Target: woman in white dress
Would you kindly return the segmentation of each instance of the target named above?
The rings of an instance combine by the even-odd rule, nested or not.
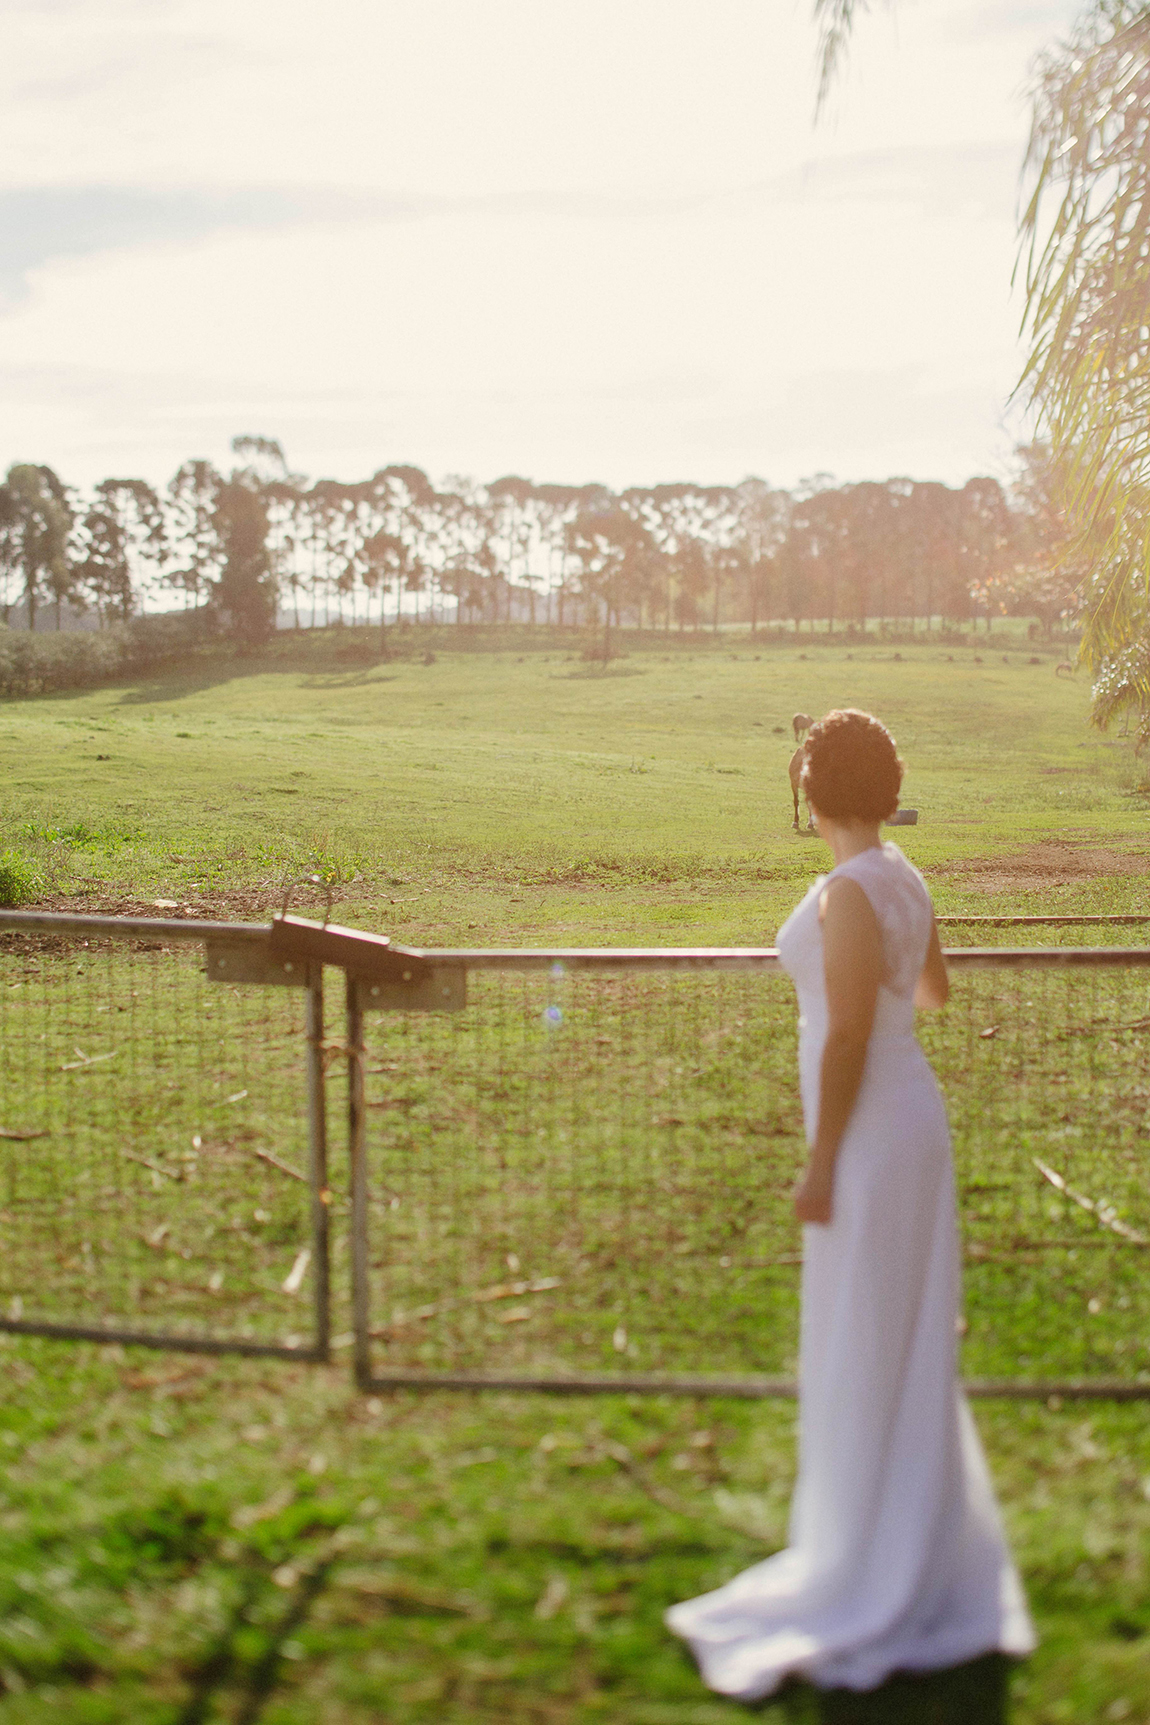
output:
[[[779,959],[795,982],[800,1006],[799,1066],[809,1158],[794,1198],[804,1230],[800,1364],[799,1469],[787,1548],[711,1593],[670,1608],[667,1624],[688,1642],[710,1687],[746,1702],[771,1695],[788,1675],[803,1676],[821,1688],[872,1689],[894,1673],[940,1670],[994,1651],[1023,1656],[1035,1643],[1021,1584],[1006,1548],[986,1464],[957,1376],[958,1253],[950,1141],[943,1101],[914,1031],[914,1007],[942,1007],[949,989],[929,895],[921,875],[878,830],[897,805],[903,767],[888,731],[870,715],[852,710],[830,712],[809,734],[802,782],[820,832],[836,858],[778,932]]]

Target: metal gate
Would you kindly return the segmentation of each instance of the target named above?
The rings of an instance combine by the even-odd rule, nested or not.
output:
[[[13,1332],[193,1350],[325,1359],[329,1350],[328,1191],[325,1130],[322,970],[272,959],[267,928],[191,921],[0,912],[0,1327]]]
[[[788,1200],[804,1150],[795,1075],[793,998],[773,951],[541,951],[423,954],[428,963],[467,971],[467,1007],[448,1018],[388,1017],[348,1033],[363,1099],[352,1103],[357,1377],[366,1388],[412,1384],[745,1395],[792,1393],[801,1241]],[[944,1014],[924,1016],[920,1032],[950,1102],[966,1262],[965,1365],[974,1394],[1150,1396],[1150,1069],[1150,949],[952,949],[953,999]]]
[[[0,1329],[187,1349],[325,1359],[333,1342],[329,1239],[335,1217],[350,1257],[348,1336],[364,1389],[409,1385],[757,1395],[792,1393],[800,1244],[788,1197],[803,1149],[795,1075],[793,998],[771,949],[411,952],[372,936],[284,917],[267,926],[0,912]],[[951,1106],[966,1262],[965,1365],[974,1394],[1150,1396],[1150,1071],[1150,948],[951,948],[952,1004],[920,1029]],[[329,1180],[325,1098],[329,1067],[347,1072],[347,1163]],[[324,967],[342,972],[343,1033],[324,1028]]]

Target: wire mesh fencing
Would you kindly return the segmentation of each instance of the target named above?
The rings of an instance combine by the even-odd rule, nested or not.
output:
[[[1030,952],[1011,962],[1008,952],[952,953],[953,994],[947,1013],[920,1020],[919,1035],[946,1092],[954,1136],[965,1256],[966,1371],[1011,1381],[1088,1378],[1117,1393],[1150,1393],[1150,1069],[1150,953],[1103,948]]]
[[[329,1329],[328,1224],[337,1219],[349,1268],[355,1367],[361,1385],[446,1383],[761,1394],[789,1390],[794,1377],[801,1242],[789,1198],[805,1150],[796,1080],[794,995],[771,950],[404,953],[375,938],[284,919],[268,928],[0,913],[0,1328],[168,1346],[326,1357]],[[952,1003],[919,1026],[950,1106],[966,1267],[964,1371],[988,1393],[1150,1395],[1150,1072],[1150,948],[982,947],[952,949]],[[347,1195],[328,1189],[324,1067],[347,1065]],[[346,1032],[324,1033],[322,962],[345,972]],[[294,964],[292,943],[308,936],[313,956]]]
[[[1125,946],[1146,941],[1150,934],[1150,915],[1137,913],[1119,914],[1052,914],[1045,915],[944,914],[937,917],[943,944],[953,948],[1015,947],[1022,945],[1060,946],[1074,948],[1082,946]]]
[[[365,1037],[364,1381],[528,1384],[771,1393],[794,1379],[801,1241],[789,1196],[805,1150],[796,1080],[794,995],[769,954],[742,955],[743,971],[708,968],[700,954],[691,970],[617,969],[618,955],[586,953],[517,972],[524,955],[484,955],[469,971],[467,1008],[451,1016],[368,1016]],[[952,1002],[943,1014],[923,1016],[922,1038],[949,1100],[966,1262],[965,1373],[987,1391],[1150,1394],[1149,1159],[1150,952],[956,952]]]
[[[785,991],[764,974],[599,972],[557,961],[529,975],[474,969],[465,1011],[444,1016],[369,1019],[366,1074],[372,1338],[389,1372],[487,1373],[528,1380],[787,1370],[794,1322],[798,1242],[787,1220],[788,1178],[797,1161],[801,1130],[793,1084],[794,1014]]]
[[[326,1277],[326,1226],[315,1188],[316,1120],[309,1103],[309,1016],[317,1011],[318,988],[253,985],[238,942],[254,931],[229,929],[213,981],[194,925],[55,917],[35,918],[0,916],[0,1326],[9,1329],[245,1352],[322,1353],[326,1348],[326,1285],[317,1300],[316,1285]]]

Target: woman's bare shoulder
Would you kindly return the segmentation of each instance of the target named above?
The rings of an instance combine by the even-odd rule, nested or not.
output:
[[[836,911],[850,916],[864,915],[874,919],[874,911],[868,894],[858,881],[845,874],[831,874],[824,886],[819,901],[819,911],[820,921],[825,921],[828,909],[833,904]]]

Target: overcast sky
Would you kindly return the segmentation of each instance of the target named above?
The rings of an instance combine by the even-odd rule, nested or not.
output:
[[[736,481],[751,472],[783,485],[821,469],[844,479],[902,474],[960,482],[973,472],[1003,472],[1015,432],[1005,406],[1019,367],[1019,298],[1010,288],[1028,70],[1037,49],[1063,35],[1076,9],[1070,0],[912,0],[860,20],[850,62],[823,120],[813,123],[815,33],[805,0],[163,0],[0,0],[0,460],[48,461],[74,483],[137,473],[159,483],[190,455],[226,462],[233,433],[276,435],[299,470],[353,480],[393,461],[487,478],[510,472],[561,482]]]

